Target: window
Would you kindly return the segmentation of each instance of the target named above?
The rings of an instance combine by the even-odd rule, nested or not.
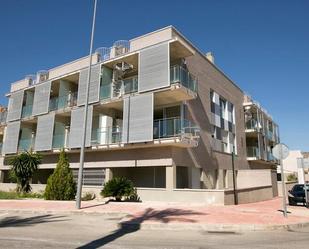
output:
[[[226,118],[226,101],[224,99],[220,98],[220,114],[221,118],[227,119]]]

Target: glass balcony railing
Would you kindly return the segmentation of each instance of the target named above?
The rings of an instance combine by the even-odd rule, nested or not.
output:
[[[21,117],[23,118],[30,117],[32,115],[32,111],[33,105],[25,105],[27,106],[23,106],[22,109],[22,113]]]
[[[121,128],[119,127],[102,127],[92,131],[92,135],[91,144],[94,145],[104,145],[121,143],[122,139],[122,135]]]
[[[252,157],[256,158],[260,158],[259,148],[254,146],[251,146],[247,147],[247,157],[251,157],[252,159]]]
[[[272,153],[268,151],[267,154],[267,160],[270,161],[274,162],[278,160],[273,156],[273,154]]]
[[[18,151],[28,151],[33,148],[34,143],[33,145],[34,140],[31,138],[27,139],[20,139],[18,145]]]
[[[65,134],[54,134],[53,137],[53,141],[52,145],[53,149],[60,149],[65,148],[68,146],[65,143]]]
[[[274,136],[273,138],[273,132],[269,130],[267,130],[267,137],[269,140],[273,140]]]
[[[191,74],[188,70],[184,68],[179,65],[175,65],[170,68],[170,82],[171,84],[180,83],[180,84],[194,92],[197,92],[197,81],[196,77]]]
[[[0,113],[0,123],[2,124],[6,123],[7,113],[6,109],[5,111],[1,112]]]
[[[49,110],[52,111],[63,109],[69,107],[75,106],[77,102],[77,92],[73,92],[75,93],[69,93],[71,94],[56,97],[52,97],[50,100],[49,106]]]
[[[252,119],[246,122],[246,129],[251,130],[256,130],[257,132],[258,128],[258,124],[256,120]]]
[[[190,121],[185,119],[177,118],[178,117],[174,118],[171,118],[154,120],[153,135],[154,139],[166,138],[171,137],[180,136],[185,134],[189,134],[194,136],[198,136],[199,130],[199,128]]]
[[[123,80],[120,80],[114,83],[103,85],[101,85],[100,90],[100,100],[103,100],[108,99],[112,97],[121,97],[122,95],[129,94],[133,93],[138,91],[138,76],[134,76]]]

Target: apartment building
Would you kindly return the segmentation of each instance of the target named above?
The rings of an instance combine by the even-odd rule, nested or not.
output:
[[[92,60],[86,142],[85,168],[83,181],[85,188],[100,191],[104,182],[116,176],[124,176],[132,180],[142,200],[165,201],[186,201],[213,204],[233,204],[233,182],[232,151],[235,155],[234,169],[238,198],[240,203],[269,199],[277,195],[276,162],[272,156],[271,149],[279,140],[278,127],[266,111],[250,98],[214,64],[214,58],[211,53],[203,54],[174,27],[170,26],[127,41],[121,40],[116,42],[110,47],[99,48],[92,56]],[[9,186],[10,182],[8,171],[7,158],[21,151],[32,149],[43,154],[43,163],[32,181],[34,186],[43,186],[55,167],[60,150],[64,148],[68,153],[74,174],[77,175],[84,109],[89,57],[84,57],[52,69],[38,72],[12,84],[11,91],[7,95],[9,102],[6,122],[1,124],[4,130],[1,171],[1,187]]]

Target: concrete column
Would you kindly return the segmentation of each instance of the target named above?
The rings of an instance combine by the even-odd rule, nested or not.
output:
[[[166,169],[166,189],[170,191],[171,191],[176,188],[176,165],[172,165],[174,166],[167,166]]]
[[[105,171],[105,182],[106,182],[112,179],[113,177],[113,173],[111,168],[106,168]]]
[[[218,169],[217,181],[216,188],[217,189],[223,189],[225,184],[225,181],[224,183],[225,179],[224,179],[225,177],[224,176],[223,169]]]
[[[4,174],[3,170],[0,170],[0,183],[3,183],[4,181]]]

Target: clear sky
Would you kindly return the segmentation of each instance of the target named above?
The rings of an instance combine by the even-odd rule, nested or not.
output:
[[[269,111],[280,126],[281,140],[291,148],[309,151],[309,6],[309,0],[261,0],[257,1],[241,0],[163,0],[150,1],[144,0],[117,1],[98,0],[97,22],[94,47],[111,46],[115,40],[132,38],[168,25],[173,25],[204,52],[211,51],[215,54],[215,63],[245,91],[249,93]],[[35,73],[39,70],[48,69],[86,55],[89,49],[89,40],[93,0],[0,0],[0,96],[9,91],[10,83],[20,79],[26,75]],[[7,104],[7,99],[2,97],[0,103]]]

